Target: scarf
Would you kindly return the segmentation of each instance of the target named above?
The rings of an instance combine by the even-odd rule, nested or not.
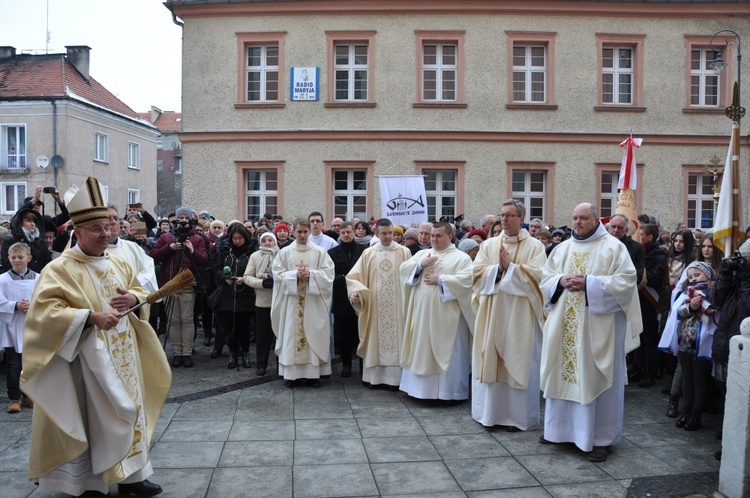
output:
[[[279,251],[279,249],[277,246],[271,247],[263,247],[261,246],[259,250],[261,254],[261,258],[256,270],[256,278],[263,278],[269,273],[273,263],[274,258],[275,258]]]
[[[27,228],[23,227],[22,228],[22,229],[26,239],[31,243],[33,243],[35,239],[39,237],[40,233],[38,228],[35,228],[34,233],[30,232]]]
[[[355,236],[354,239],[356,243],[364,245],[369,246],[372,235],[366,235],[363,237],[359,237]]]

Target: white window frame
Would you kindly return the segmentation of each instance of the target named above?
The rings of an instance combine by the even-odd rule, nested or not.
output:
[[[636,51],[635,47],[631,46],[615,45],[604,45],[602,48],[602,103],[606,105],[614,105],[631,106],[635,105],[635,87],[636,83],[635,79]],[[630,75],[630,90],[628,94],[629,98],[629,102],[622,102],[620,98],[620,88],[623,83],[620,82],[620,76]],[[630,68],[620,68],[620,50],[628,50],[630,53]],[[604,80],[606,75],[611,75],[612,79],[612,91],[611,102],[605,98],[605,87],[607,84]],[[607,50],[612,50],[612,67],[606,67],[604,53]]]
[[[427,102],[458,102],[459,66],[458,68],[459,47],[458,43],[442,43],[425,41],[422,45],[422,72],[421,77],[422,101]],[[427,95],[425,72],[435,72],[435,98],[428,98]],[[444,73],[453,71],[453,98],[445,98],[443,85],[449,80],[444,77]],[[425,49],[429,46],[436,46],[436,64],[425,64]],[[452,47],[454,51],[454,64],[443,64],[443,52],[445,47]]]
[[[140,146],[137,142],[128,141],[128,168],[133,169],[140,170]]]
[[[688,228],[698,228],[702,229],[711,228],[715,220],[715,204],[713,196],[713,180],[712,176],[699,172],[688,172],[687,200],[687,215],[686,219]],[[705,212],[710,212],[710,222],[707,227],[700,226]],[[696,176],[696,194],[690,194],[690,178]],[[708,181],[711,187],[711,193],[707,194],[703,193],[704,182]],[[691,212],[691,203],[694,203],[694,207],[695,215],[692,219],[699,222],[696,227],[696,223],[691,223],[690,210]],[[709,200],[710,210],[704,209],[703,204]]]
[[[13,214],[21,208],[24,199],[27,195],[28,189],[27,182],[2,182],[0,185],[0,214]],[[9,210],[6,205],[8,201],[6,193],[6,187],[15,187],[13,191],[15,198],[15,209]],[[19,193],[19,187],[23,187],[23,194]]]
[[[346,220],[350,220],[357,217],[363,220],[367,220],[368,198],[368,170],[365,168],[354,168],[350,169],[336,168],[332,170],[332,183],[331,188],[333,203],[333,217],[340,217]],[[336,190],[336,174],[342,172],[347,172],[347,188],[343,190]],[[364,173],[365,177],[364,189],[357,188],[354,184],[354,172]],[[354,197],[364,197],[364,205],[365,212],[354,212]],[[337,211],[339,207],[336,203],[336,197],[346,197],[346,205],[345,212]]]
[[[607,170],[601,172],[600,193],[600,213],[602,217],[613,216],[616,212],[619,195],[618,187],[620,171],[605,171]],[[604,175],[612,175],[611,191],[604,191]],[[605,212],[604,203],[605,199],[611,202],[610,212]]]
[[[351,43],[335,43],[333,56],[334,64],[333,72],[334,78],[333,85],[334,83],[333,93],[334,101],[343,102],[363,102],[368,101],[369,95],[369,82],[370,70],[369,66],[370,58],[370,44],[366,42],[355,42]],[[346,98],[339,98],[338,95],[339,90],[337,85],[339,81],[337,76],[340,71],[347,71],[347,81]],[[364,93],[364,97],[357,98],[355,93],[362,90],[355,87],[356,80],[355,76],[357,72],[365,72],[364,82],[365,86]],[[356,64],[356,47],[366,47],[366,62],[363,64]],[[339,47],[347,47],[348,51],[346,64],[337,64],[338,52]]]
[[[245,49],[245,89],[244,96],[245,102],[280,102],[282,89],[280,85],[281,77],[278,62],[281,56],[280,52],[281,48],[278,43],[272,43],[262,44],[248,44]],[[259,99],[250,99],[250,73],[259,73]],[[269,73],[276,73],[276,80],[277,85],[276,94],[276,98],[270,99],[267,97],[269,80],[268,79]],[[260,64],[256,66],[250,66],[249,61],[250,57],[249,53],[251,49],[255,49],[260,47]],[[268,47],[275,47],[277,52],[276,56],[277,60],[277,65],[268,65]]]
[[[25,124],[9,124],[0,125],[0,167],[12,170],[24,170],[28,168],[27,153],[27,142],[28,138]],[[11,153],[9,145],[9,138],[11,134],[11,129],[14,129],[16,149]]]
[[[273,168],[263,169],[256,168],[254,169],[249,169],[245,171],[245,219],[250,219],[257,220],[267,212],[269,204],[268,202],[269,198],[275,198],[275,207],[271,214],[277,214],[279,207],[278,182],[279,182],[279,170]],[[249,174],[259,173],[259,178],[258,180],[260,188],[257,190],[252,190],[247,187],[250,182]],[[276,189],[268,189],[267,173],[274,173],[276,176]],[[251,198],[258,198],[258,213],[251,213],[249,202]]]
[[[421,174],[425,175],[425,182],[431,174],[435,173],[435,189],[425,190],[427,199],[428,213],[428,219],[433,220],[438,220],[442,217],[447,215],[451,221],[457,215],[458,191],[459,171],[456,169],[423,169]],[[454,186],[453,190],[443,190],[443,174],[451,172],[454,176],[453,180]],[[443,198],[453,197],[452,213],[447,214],[443,212]],[[432,200],[432,208],[430,205]]]
[[[94,132],[94,161],[108,163],[108,135],[100,132]]]
[[[182,157],[175,157],[174,171],[174,175],[178,175],[176,176],[182,175]]]
[[[548,189],[548,178],[547,171],[541,170],[513,169],[510,177],[511,185],[512,198],[516,199],[522,202],[526,208],[526,214],[525,218],[529,220],[535,218],[539,218],[543,220],[547,220],[547,198],[546,193]],[[531,174],[542,174],[543,186],[541,192],[531,190]],[[524,188],[522,191],[514,190],[514,177],[516,173],[524,175]],[[531,199],[542,199],[542,213],[532,212],[532,206]]]
[[[108,204],[109,202],[109,187],[105,185],[100,184],[101,186],[102,196],[104,204]]]
[[[140,190],[138,189],[134,189],[128,188],[128,190],[127,194],[128,200],[127,204],[136,204],[140,202]]]
[[[512,57],[514,62],[513,69],[513,103],[532,103],[537,104],[547,102],[547,45],[527,44],[520,43],[513,45],[513,52]],[[532,77],[536,74],[542,74],[543,78],[542,83],[543,87],[541,100],[533,98],[532,83],[533,85]],[[524,94],[523,99],[517,99],[515,94],[516,76],[518,74],[523,76]],[[543,66],[535,66],[532,62],[532,51],[535,49],[542,49],[544,62]],[[524,65],[515,65],[515,50],[518,48],[524,48]]]
[[[692,47],[690,53],[690,107],[719,108],[721,100],[721,76],[715,73],[712,68],[709,68],[714,58],[714,51],[709,48]],[[716,93],[715,98],[715,104],[707,104],[705,100],[709,97],[706,93],[707,87],[707,79],[715,78]],[[699,69],[693,69],[692,65],[693,61],[693,52],[699,52]],[[693,78],[698,78],[698,103],[694,103],[693,98],[697,96],[694,92]]]

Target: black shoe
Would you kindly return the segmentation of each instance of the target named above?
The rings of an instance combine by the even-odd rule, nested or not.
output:
[[[320,380],[318,379],[307,379],[306,381],[306,385],[308,386],[317,388],[321,386]]]
[[[678,428],[684,428],[690,419],[689,415],[687,414],[683,414],[683,416],[678,419],[674,425]]]
[[[663,394],[670,394],[672,389],[672,380],[670,379],[666,386],[665,386],[659,391]]]
[[[692,416],[684,426],[684,430],[689,431],[695,431],[701,428],[702,426],[701,416],[697,415],[698,416]]]
[[[639,387],[643,388],[647,388],[651,387],[655,384],[653,376],[649,375],[643,377],[639,383]]]
[[[633,371],[632,373],[628,374],[628,383],[633,383],[637,382],[641,380],[641,372],[639,371]]]
[[[552,442],[546,439],[545,439],[543,434],[541,434],[538,439],[540,444],[552,444]]]
[[[186,368],[190,368],[194,366],[194,364],[191,356],[184,356],[183,359],[183,366]]]
[[[505,428],[506,432],[510,433],[514,433],[519,432],[522,430],[515,426],[506,426]]]
[[[182,356],[174,356],[172,361],[171,366],[177,368],[177,367],[181,367],[183,364],[183,360]]]
[[[222,355],[221,351],[214,349],[210,354],[210,358],[213,359],[214,359]]]
[[[286,386],[289,388],[293,388],[297,386],[298,384],[296,380],[287,380],[286,382]]]
[[[676,418],[678,414],[678,409],[680,396],[670,396],[670,402],[669,407],[666,413],[666,416],[672,418]]]
[[[249,353],[243,351],[242,356],[242,364],[243,368],[249,369],[252,365],[251,364],[250,357]]]
[[[352,368],[351,365],[346,365],[342,367],[342,369],[340,375],[342,378],[346,378],[351,377],[351,372]]]
[[[231,370],[236,368],[237,366],[237,360],[236,356],[232,353],[230,353],[229,357],[229,361],[227,367],[227,368]]]
[[[119,494],[129,495],[133,495],[141,497],[149,497],[158,495],[164,490],[158,485],[145,480],[137,483],[125,484],[118,484],[118,490]]]

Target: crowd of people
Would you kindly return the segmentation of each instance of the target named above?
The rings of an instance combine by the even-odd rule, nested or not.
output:
[[[512,433],[540,428],[540,390],[545,397],[543,444],[574,442],[594,463],[606,460],[609,447],[621,440],[625,385],[629,382],[650,389],[661,378],[670,397],[665,416],[676,418],[676,427],[689,431],[701,429],[703,411],[721,405],[726,391],[729,340],[750,313],[750,240],[728,258],[714,245],[711,233],[680,226],[672,233],[644,214],[634,221],[620,214],[601,220],[596,206],[583,202],[572,211],[571,228],[548,226],[539,218],[527,221],[524,203],[511,199],[502,204],[499,215],[485,214],[476,225],[464,218],[397,226],[389,220],[332,219],[328,229],[320,211],[289,221],[270,215],[254,220],[224,222],[184,206],[158,221],[138,204],[128,205],[123,216],[114,205],[67,206],[56,190],[51,194],[61,213],[54,217],[44,214],[41,186],[11,220],[0,254],[0,312],[10,413],[58,398],[41,387],[39,380],[60,369],[36,337],[47,317],[57,313],[82,334],[93,325],[100,330],[132,333],[160,382],[148,405],[160,408],[169,366],[164,352],[153,351],[157,336],[141,337],[144,325],[170,339],[172,369],[193,367],[194,344],[202,327],[204,346],[213,346],[209,362],[228,353],[228,369],[255,369],[256,376],[266,376],[273,350],[279,374],[290,388],[315,387],[332,375],[332,356],[341,357],[340,377],[351,377],[355,358],[359,358],[361,381],[368,387],[403,391],[411,397],[455,403],[471,399],[471,416],[483,426],[502,426]],[[55,295],[50,286],[70,278],[58,259],[95,267],[114,280],[76,288],[87,296],[82,301],[101,298],[101,305],[69,304],[88,313],[68,315],[54,301],[76,299]],[[195,285],[141,310],[139,317],[122,320],[122,312],[166,284],[187,267],[195,277]],[[162,489],[146,480],[151,466],[145,465],[104,478],[139,496],[152,496]],[[83,465],[77,460],[55,460],[52,466],[32,466],[48,487],[68,492],[101,488],[79,483],[60,485],[65,478],[41,471]],[[152,388],[144,381],[133,399],[143,401]],[[153,422],[141,414],[132,420],[143,429]],[[58,356],[79,354],[75,346],[62,346]],[[27,361],[21,352],[30,340],[34,357]],[[49,307],[46,315],[36,314],[34,306]],[[90,178],[87,188],[96,190],[98,182]],[[250,344],[256,344],[254,366]]]

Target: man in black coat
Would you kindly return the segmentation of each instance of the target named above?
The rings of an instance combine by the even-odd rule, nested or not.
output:
[[[356,263],[366,247],[355,242],[352,223],[346,222],[339,226],[340,244],[327,252],[335,265],[335,276],[333,288],[333,297],[332,312],[334,316],[334,344],[340,355],[342,362],[341,377],[350,377],[352,368],[352,354],[356,349],[359,343],[358,324],[358,318],[349,300],[346,282],[346,276]]]
[[[659,232],[657,226],[652,224],[645,224],[640,227],[641,240],[645,251],[645,266],[646,280],[645,285],[639,285],[639,297],[643,326],[643,331],[640,336],[641,346],[634,351],[634,364],[641,369],[640,387],[651,387],[654,383],[654,378],[658,363],[658,345],[660,337],[657,309],[661,292],[667,276],[666,249],[659,244]]]

